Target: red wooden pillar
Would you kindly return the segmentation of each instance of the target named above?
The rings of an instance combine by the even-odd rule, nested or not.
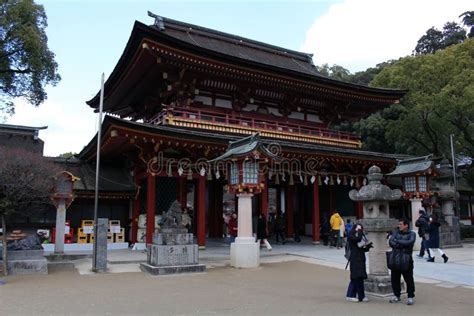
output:
[[[206,178],[202,176],[198,176],[197,195],[197,240],[199,248],[205,248],[205,239],[206,227],[205,223],[206,219],[206,212],[205,208],[206,204]]]
[[[363,202],[359,202],[361,201],[357,202],[353,202],[355,203],[356,211],[356,215],[357,219],[362,219],[363,217]]]
[[[293,186],[288,185],[286,188],[286,195],[285,197],[286,205],[285,209],[286,213],[286,217],[287,229],[286,233],[287,237],[292,238],[293,238],[294,232],[294,195],[295,187]]]
[[[260,213],[264,215],[265,218],[268,218],[268,180],[266,176],[264,176],[264,187],[260,195]]]
[[[177,180],[177,199],[179,203],[180,203],[182,208],[185,208],[187,205],[187,182],[186,178],[182,177],[178,177]]]
[[[156,204],[156,177],[148,173],[147,176],[147,210],[146,233],[146,244],[152,244],[152,236],[154,232],[155,228],[155,216],[156,210],[155,212]]]
[[[335,187],[334,185],[330,185],[328,186],[329,196],[329,204],[330,212],[334,212],[336,209],[336,194]]]
[[[319,186],[316,180],[313,185],[312,204],[313,207],[312,212],[312,235],[313,241],[319,241],[320,239],[320,228],[319,230],[320,222],[320,216],[319,195]]]

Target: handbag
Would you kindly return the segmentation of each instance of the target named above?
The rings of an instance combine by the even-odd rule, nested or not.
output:
[[[394,250],[386,252],[387,267],[391,270],[395,270],[403,272],[408,271],[410,262],[410,254],[404,252],[398,249],[394,249]]]

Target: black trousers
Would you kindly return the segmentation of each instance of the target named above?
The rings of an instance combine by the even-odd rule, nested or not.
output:
[[[424,236],[422,236],[421,239],[421,246],[419,254],[420,257],[423,257],[425,252],[425,250],[430,258],[431,256],[430,251],[428,247],[427,246],[427,242],[428,242]]]
[[[395,297],[400,297],[401,293],[401,276],[403,276],[403,278],[406,284],[407,288],[408,299],[409,298],[414,298],[415,296],[415,288],[413,274],[413,263],[414,262],[410,261],[409,268],[407,271],[403,272],[396,270],[391,270],[391,281],[393,292]]]

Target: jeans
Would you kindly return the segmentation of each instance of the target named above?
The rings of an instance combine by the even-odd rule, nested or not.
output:
[[[362,279],[351,279],[350,283],[349,284],[347,292],[346,297],[351,297],[355,298],[357,294],[359,301],[361,301],[365,297],[364,280]]]
[[[421,238],[421,246],[419,254],[420,257],[423,257],[426,249],[426,251],[429,257],[431,257],[430,251],[428,247],[428,241],[424,236],[422,237]]]
[[[411,258],[409,265],[409,269],[407,271],[403,272],[396,270],[391,270],[391,282],[394,296],[399,297],[400,297],[401,293],[401,278],[402,274],[407,287],[407,290],[408,298],[414,298],[415,296],[415,287],[413,275],[413,262]]]

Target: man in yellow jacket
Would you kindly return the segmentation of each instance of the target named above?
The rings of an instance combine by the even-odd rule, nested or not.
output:
[[[342,219],[340,215],[339,215],[337,211],[335,211],[333,215],[332,215],[330,219],[331,233],[331,238],[330,247],[336,246],[338,250],[342,245],[340,234],[341,225],[343,225],[344,224]]]

